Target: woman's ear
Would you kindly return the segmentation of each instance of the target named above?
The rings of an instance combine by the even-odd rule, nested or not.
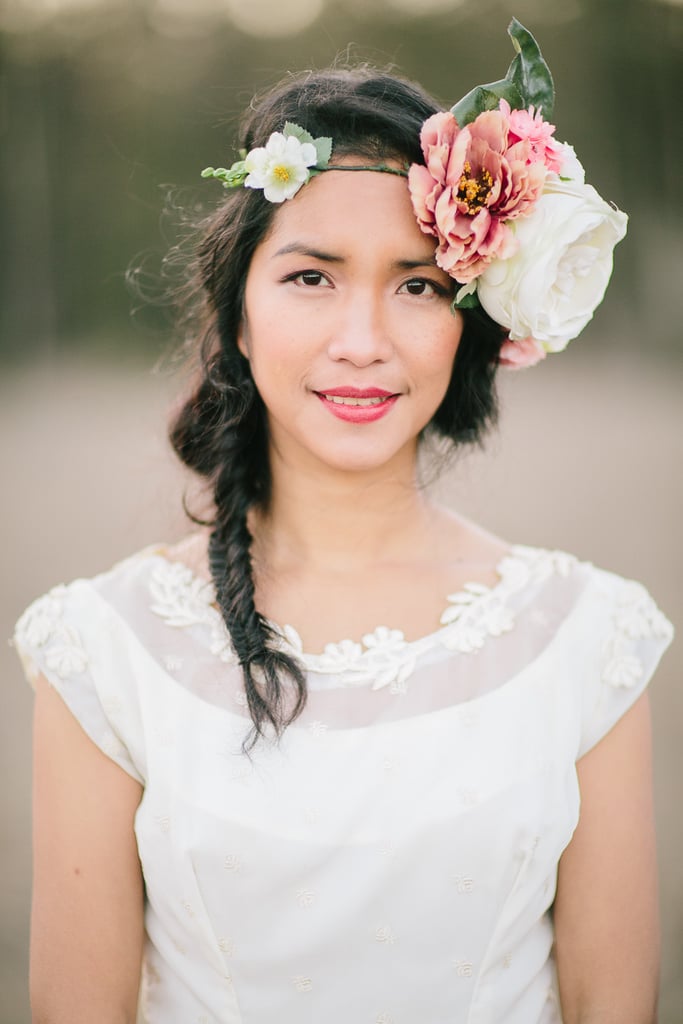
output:
[[[248,360],[250,359],[249,332],[245,314],[243,313],[238,327],[236,340],[238,349],[243,356]]]

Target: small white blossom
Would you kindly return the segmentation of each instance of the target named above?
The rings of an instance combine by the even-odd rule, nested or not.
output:
[[[608,660],[603,669],[602,676],[603,680],[616,687],[632,688],[643,675],[643,667],[641,662],[635,655],[617,654]]]
[[[59,630],[61,625],[62,605],[58,595],[63,588],[56,588],[47,594],[33,602],[19,620],[16,627],[17,638],[25,645],[31,647],[41,647],[48,643]]]
[[[317,163],[317,154],[314,144],[301,141],[293,135],[286,136],[279,132],[273,132],[265,146],[257,148],[249,153],[244,162],[248,175],[244,183],[246,187],[257,189],[262,188],[266,199],[271,202],[279,203],[294,196],[310,176],[309,168]]]

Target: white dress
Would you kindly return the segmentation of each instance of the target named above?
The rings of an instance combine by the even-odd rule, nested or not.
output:
[[[407,643],[399,631],[381,627],[358,642],[331,643],[320,656],[303,654],[295,631],[281,629],[282,644],[299,655],[307,671],[309,698],[304,712],[278,745],[260,743],[249,760],[240,749],[249,726],[241,675],[209,585],[159,551],[148,549],[95,578],[56,588],[31,606],[18,623],[15,641],[30,676],[40,671],[51,681],[95,743],[145,787],[135,826],[146,886],[146,937],[139,1021],[154,1024],[548,1024],[558,1021],[551,913],[559,858],[577,823],[580,799],[574,763],[605,734],[641,693],[673,631],[642,587],[563,554],[518,546],[501,562],[496,586],[473,585],[445,598],[442,627],[429,636]]]

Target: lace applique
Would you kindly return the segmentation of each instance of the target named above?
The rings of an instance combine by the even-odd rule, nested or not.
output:
[[[220,612],[214,605],[215,591],[212,584],[195,575],[190,568],[181,563],[161,559],[153,567],[150,580],[150,589],[154,602],[151,607],[152,611],[166,621],[168,625],[178,628],[184,628],[199,625],[208,627],[210,634],[210,651],[225,663],[236,663],[237,659]]]
[[[507,607],[497,589],[491,589],[479,584],[467,584],[462,592],[447,596],[451,605],[443,614],[440,621],[444,625],[452,627],[444,637],[443,642],[447,648],[465,653],[470,653],[482,648],[488,636],[496,637],[512,630],[514,623],[514,617],[511,609]]]
[[[510,595],[521,590],[530,583],[540,583],[554,575],[567,576],[577,561],[573,556],[560,552],[548,551],[516,546],[510,555],[504,558],[496,567],[501,581],[492,587],[474,583],[466,584],[462,591],[448,596],[450,606],[441,617],[442,624],[449,627],[442,639],[444,646],[462,653],[470,653],[481,649],[488,637],[498,637],[512,630],[515,624],[515,617],[507,602]]]
[[[28,648],[45,648],[44,662],[47,669],[53,671],[62,679],[84,672],[88,663],[88,657],[76,629],[64,622],[62,597],[67,589],[63,585],[55,588],[29,606],[17,623],[15,637],[20,646]]]
[[[577,561],[572,555],[517,545],[497,566],[499,581],[492,586],[472,583],[465,586],[461,592],[448,596],[449,606],[441,617],[441,628],[419,640],[407,641],[402,631],[380,626],[357,642],[348,639],[326,645],[321,655],[307,654],[297,631],[290,625],[281,626],[270,622],[281,649],[297,658],[309,672],[342,677],[343,685],[369,685],[373,690],[388,687],[393,694],[404,693],[419,656],[436,645],[467,654],[480,650],[488,638],[499,637],[515,628],[515,616],[508,603],[509,597],[531,583],[542,582],[554,574],[567,576]],[[226,662],[238,662],[222,617],[214,604],[215,592],[212,584],[198,577],[186,565],[159,557],[151,573],[150,588],[154,601],[151,609],[173,627],[203,625],[210,630],[210,651]]]
[[[301,653],[301,642],[296,633],[288,627],[298,642],[295,651],[310,671],[343,675],[345,685],[370,684],[374,690],[389,685],[391,693],[404,693],[407,688],[406,683],[414,669],[418,656],[431,647],[440,645],[467,655],[482,648],[487,638],[501,636],[515,627],[514,613],[508,604],[509,597],[532,582],[541,582],[555,574],[567,576],[577,561],[571,554],[517,546],[497,566],[499,581],[492,586],[474,583],[466,585],[462,591],[448,596],[449,606],[441,617],[442,628],[428,636],[412,642],[407,641],[401,631],[380,627],[357,643],[349,640],[327,645],[322,655],[306,655]]]
[[[379,689],[388,685],[392,693],[405,692],[405,683],[415,667],[416,656],[402,631],[380,626],[371,633],[364,635],[360,644],[350,640],[327,644],[321,655],[307,655],[302,652],[301,640],[291,626],[287,628],[287,636],[295,635],[297,641],[295,650],[309,668],[320,673],[345,676],[345,684],[370,684],[372,689]]]
[[[603,680],[613,686],[629,688],[635,686],[645,671],[641,661],[633,651],[633,641],[653,638],[672,640],[673,626],[659,609],[645,588],[637,582],[629,581],[620,592],[613,617],[614,631],[605,645],[601,675]]]

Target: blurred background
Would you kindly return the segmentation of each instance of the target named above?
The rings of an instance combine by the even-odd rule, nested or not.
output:
[[[573,143],[593,185],[631,215],[629,235],[617,250],[614,281],[592,324],[561,358],[501,380],[502,422],[484,451],[462,456],[437,486],[447,502],[513,541],[563,548],[646,584],[675,623],[683,623],[681,524],[683,508],[683,348],[679,302],[683,284],[682,199],[683,0],[70,0],[0,0],[0,471],[4,533],[0,554],[0,633],[7,638],[23,606],[54,583],[97,572],[146,543],[177,538],[186,528],[179,499],[187,482],[167,451],[166,414],[181,384],[169,357],[177,341],[160,279],[163,256],[179,236],[180,208],[195,217],[215,199],[218,186],[198,181],[202,166],[231,164],[234,122],[255,91],[293,70],[327,65],[340,55],[390,65],[417,79],[448,106],[475,84],[501,78],[513,54],[505,29],[513,14],[537,36],[555,77],[557,137]],[[0,1024],[28,1024],[27,965],[30,864],[30,695],[11,647],[1,645],[0,854],[4,883],[0,892]],[[653,689],[664,950],[660,1024],[683,1024],[683,821],[683,704],[681,643],[666,657]],[[143,297],[125,285],[129,267],[136,267]]]

